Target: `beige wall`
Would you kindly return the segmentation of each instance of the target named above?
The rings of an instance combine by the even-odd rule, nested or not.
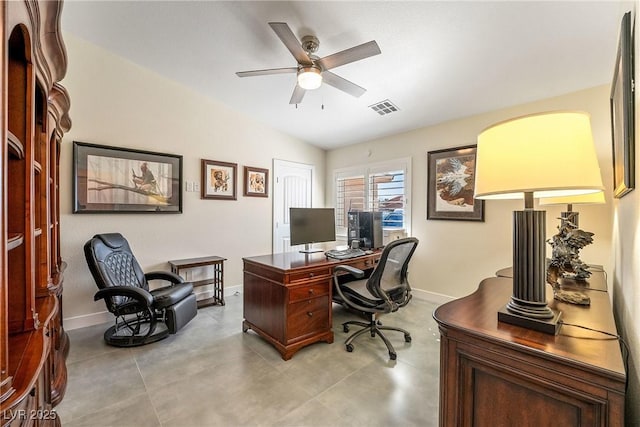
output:
[[[613,277],[613,298],[615,311],[620,333],[626,341],[630,349],[628,377],[629,377],[629,388],[627,394],[626,417],[628,426],[640,426],[640,188],[637,188],[620,199],[615,199],[613,205],[613,236],[612,249],[614,258]],[[635,95],[635,172],[636,187],[640,187],[640,177],[638,173],[640,166],[640,97],[636,88]],[[636,82],[640,67],[640,45],[636,38],[634,55]],[[634,9],[632,16],[637,13],[639,1]]]
[[[411,228],[413,236],[418,237],[420,242],[410,269],[410,279],[412,288],[425,291],[432,300],[443,300],[442,296],[459,297],[473,292],[482,278],[494,275],[496,270],[511,265],[512,243],[512,211],[523,207],[522,201],[485,201],[485,222],[426,220],[427,151],[474,144],[478,133],[491,124],[510,118],[536,112],[565,109],[588,111],[591,115],[592,127],[604,183],[607,190],[607,205],[578,206],[581,228],[595,233],[595,243],[583,250],[581,257],[585,262],[604,265],[611,272],[611,214],[612,210],[611,189],[611,146],[609,118],[609,89],[607,85],[555,98],[441,124],[329,152],[327,158],[326,186],[328,190],[326,205],[334,205],[333,184],[333,170],[351,165],[380,162],[386,159],[411,156],[412,160],[412,221]],[[555,234],[562,206],[546,206],[548,236]],[[549,168],[562,167],[562,162],[570,160],[549,158]]]
[[[67,328],[94,323],[106,317],[94,314],[105,311],[104,302],[93,303],[96,288],[87,268],[82,250],[83,244],[95,233],[118,231],[125,234],[144,270],[167,269],[167,260],[216,254],[228,258],[225,267],[225,281],[228,286],[242,285],[242,256],[271,253],[272,219],[272,199],[244,197],[239,183],[237,201],[201,200],[198,192],[183,192],[183,214],[72,214],[72,141],[79,141],[183,155],[183,180],[200,182],[200,159],[209,159],[237,163],[239,178],[245,165],[272,169],[272,159],[276,158],[315,165],[314,205],[321,206],[324,198],[324,151],[264,126],[251,119],[203,97],[194,92],[69,34],[64,34],[69,60],[69,68],[63,84],[70,92],[72,129],[63,139],[61,158],[61,200],[62,254],[69,266],[65,274],[64,311]]]

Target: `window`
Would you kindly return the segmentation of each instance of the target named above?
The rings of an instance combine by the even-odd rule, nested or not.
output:
[[[383,229],[388,230],[399,230],[410,234],[410,207],[409,203],[410,185],[410,158],[336,170],[334,183],[337,235],[347,235],[347,212],[352,211],[381,211],[383,219]]]

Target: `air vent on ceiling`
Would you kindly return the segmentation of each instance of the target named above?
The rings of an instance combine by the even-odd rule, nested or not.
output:
[[[400,109],[387,99],[371,105],[368,107],[380,115],[385,115],[396,112]]]

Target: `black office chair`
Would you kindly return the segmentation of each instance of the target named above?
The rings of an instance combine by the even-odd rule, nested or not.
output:
[[[191,283],[186,283],[179,275],[166,271],[159,271],[144,273],[134,256],[126,239],[119,233],[97,234],[84,245],[84,252],[89,268],[99,290],[94,296],[94,300],[104,299],[108,310],[116,316],[115,325],[104,332],[104,339],[110,345],[122,347],[138,346],[157,341],[177,332],[197,315],[196,297]],[[150,290],[148,280],[162,280],[171,282],[172,285]]]
[[[355,321],[350,321],[343,323],[343,332],[349,332],[349,325],[358,325],[364,327],[350,336],[345,340],[346,351],[352,352],[354,339],[368,331],[373,338],[377,334],[384,342],[388,349],[391,361],[396,359],[396,351],[381,330],[390,330],[402,332],[407,343],[411,341],[411,334],[402,328],[381,325],[378,318],[381,314],[395,312],[400,308],[406,306],[412,298],[410,286],[407,279],[407,270],[409,262],[418,244],[418,239],[412,237],[393,241],[385,246],[375,270],[371,274],[369,278],[364,279],[364,271],[345,265],[340,265],[334,268],[334,290],[333,301],[341,304],[348,308],[364,314],[369,318],[369,322]],[[350,276],[343,274],[347,272]]]

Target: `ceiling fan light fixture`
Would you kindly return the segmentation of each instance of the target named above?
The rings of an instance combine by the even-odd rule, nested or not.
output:
[[[298,85],[302,88],[306,90],[312,90],[316,89],[320,87],[322,83],[322,78],[321,71],[318,67],[314,66],[309,66],[307,67],[301,67],[298,72],[297,79]]]

